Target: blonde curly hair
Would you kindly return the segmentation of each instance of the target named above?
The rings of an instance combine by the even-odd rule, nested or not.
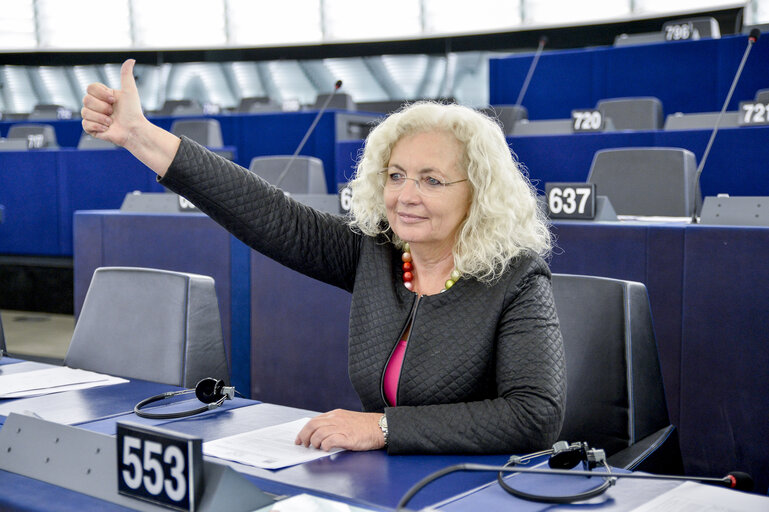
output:
[[[390,229],[387,219],[383,190],[384,178],[378,173],[388,165],[393,146],[404,136],[427,132],[440,131],[453,134],[464,149],[460,166],[466,171],[472,190],[472,200],[468,214],[461,227],[453,251],[455,268],[464,274],[489,283],[498,278],[510,262],[526,249],[545,256],[551,251],[552,239],[547,218],[537,204],[536,192],[513,155],[499,124],[484,114],[464,106],[431,102],[416,102],[387,117],[369,133],[353,179],[350,183],[352,194],[350,226],[369,236],[387,235],[399,249],[404,244]]]

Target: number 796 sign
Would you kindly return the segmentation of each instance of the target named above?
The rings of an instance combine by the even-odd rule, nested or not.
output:
[[[593,219],[595,216],[595,184],[587,183],[546,183],[546,195],[548,211],[551,218],[564,219]]]

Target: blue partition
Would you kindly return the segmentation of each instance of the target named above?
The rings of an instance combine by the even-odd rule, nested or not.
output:
[[[543,195],[546,182],[568,181],[577,182],[586,180],[596,151],[609,148],[654,146],[652,147],[680,147],[691,150],[699,162],[711,134],[710,130],[659,131],[633,131],[508,137],[508,143],[539,192]],[[751,126],[749,127],[723,128],[718,133],[701,176],[701,190],[705,196],[714,196],[720,193],[735,195],[769,195],[769,180],[767,176],[765,162],[769,162],[769,126]],[[352,176],[355,162],[363,145],[363,141],[346,141],[337,144],[337,164],[336,176],[340,184]]]
[[[542,54],[522,103],[528,110],[530,119],[548,119],[569,118],[572,109],[594,107],[600,99],[634,96],[653,96],[661,99],[665,113],[683,112],[687,113],[720,111],[747,44],[747,35],[734,35],[721,38],[692,41],[667,42],[630,46],[590,48],[577,50],[547,51]],[[490,59],[490,104],[514,104],[533,58],[532,54]],[[753,99],[756,91],[769,86],[769,75],[766,70],[766,63],[769,59],[769,40],[764,36],[755,43],[728,110],[736,110],[739,101]]]

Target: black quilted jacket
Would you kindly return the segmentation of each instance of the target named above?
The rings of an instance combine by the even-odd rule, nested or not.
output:
[[[546,448],[556,440],[562,424],[565,399],[565,370],[562,341],[552,296],[549,271],[543,259],[531,254],[520,257],[493,286],[463,277],[446,293],[418,298],[402,285],[400,253],[389,242],[354,233],[339,216],[317,212],[292,200],[250,172],[183,138],[179,151],[161,183],[184,196],[252,248],[304,274],[352,292],[349,332],[349,375],[366,411],[385,411],[389,423],[389,453],[519,453]],[[411,314],[415,316],[399,383],[398,407],[388,407],[382,391],[383,370]]]

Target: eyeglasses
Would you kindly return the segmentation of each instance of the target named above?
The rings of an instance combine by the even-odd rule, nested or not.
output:
[[[425,174],[418,178],[410,178],[401,170],[397,168],[386,168],[378,173],[385,176],[385,189],[392,190],[401,190],[405,185],[407,181],[414,181],[418,190],[423,194],[427,196],[435,196],[439,195],[449,186],[458,183],[469,181],[467,178],[450,182],[446,182],[429,174]]]

